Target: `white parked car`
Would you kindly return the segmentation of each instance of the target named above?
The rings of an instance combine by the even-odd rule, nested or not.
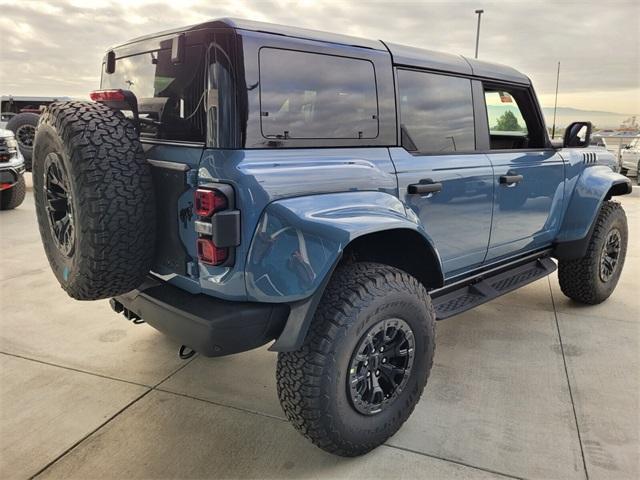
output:
[[[640,177],[638,174],[640,170],[640,137],[637,137],[621,151],[621,173],[631,177],[635,176],[640,185]]]

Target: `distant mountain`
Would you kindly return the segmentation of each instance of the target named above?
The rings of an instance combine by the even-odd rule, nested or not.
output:
[[[612,112],[600,111],[590,111],[567,107],[558,107],[556,117],[556,124],[558,128],[563,128],[573,121],[591,121],[597,129],[612,129],[619,128],[624,121],[635,115],[639,124],[640,122],[640,114],[621,114]],[[488,105],[489,126],[496,125],[498,118],[502,116],[506,111],[513,111],[518,118],[521,118],[514,104],[507,104],[503,105]],[[553,123],[553,107],[542,107],[543,112],[547,126],[551,127]]]
[[[640,122],[640,114],[621,114],[612,112],[600,111],[590,111],[566,107],[558,107],[557,111],[556,120],[557,126],[564,127],[574,121],[591,121],[597,129],[614,129],[620,127],[622,122],[633,116],[637,116],[637,121]],[[551,128],[553,121],[553,107],[543,107],[543,112],[547,125]]]

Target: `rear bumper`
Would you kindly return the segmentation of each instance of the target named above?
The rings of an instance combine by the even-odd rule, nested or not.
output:
[[[222,356],[249,350],[263,345],[279,336],[283,329],[289,315],[290,307],[285,304],[276,304],[226,301],[202,294],[191,294],[149,275],[146,281],[138,289],[110,300],[112,307],[117,313],[123,313],[131,319],[131,312],[158,330],[205,356]]]

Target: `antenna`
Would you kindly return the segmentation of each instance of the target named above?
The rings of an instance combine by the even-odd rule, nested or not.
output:
[[[555,138],[556,118],[557,105],[558,91],[559,82],[560,66],[560,61],[558,61],[557,70],[556,88],[555,93],[554,111],[553,116],[552,137],[552,139]]]

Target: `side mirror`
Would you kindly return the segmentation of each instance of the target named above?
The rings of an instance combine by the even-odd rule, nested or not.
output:
[[[588,146],[590,141],[592,126],[591,122],[573,122],[566,128],[564,136],[564,147],[569,148],[583,148]]]

